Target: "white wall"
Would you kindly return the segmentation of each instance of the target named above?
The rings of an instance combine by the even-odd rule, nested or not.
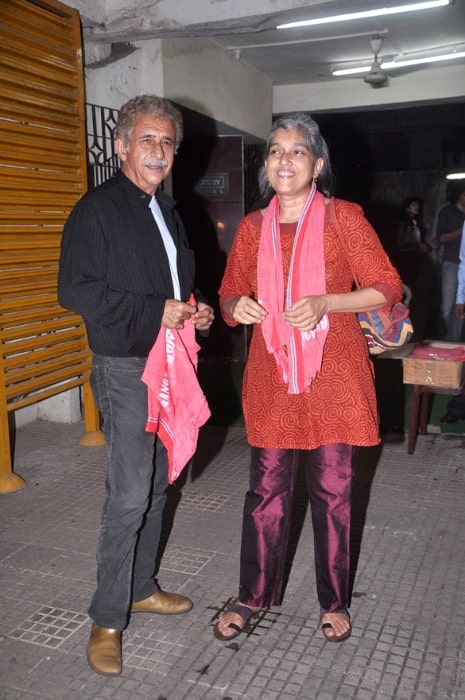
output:
[[[271,124],[272,114],[272,87],[271,80],[247,66],[229,52],[225,52],[209,39],[164,39],[163,44],[163,67],[165,96],[185,106],[259,138],[264,138]]]
[[[18,410],[14,412],[14,418],[16,429],[38,420],[43,420],[65,424],[77,422],[81,419],[82,415],[81,411],[80,388],[76,387],[67,391],[39,402]]]
[[[154,39],[134,43],[136,50],[127,56],[101,67],[86,67],[85,72],[86,102],[115,109],[119,109],[124,102],[138,94],[149,93],[164,95],[162,48],[162,41]]]
[[[272,85],[269,79],[242,63],[232,54],[223,50],[209,39],[171,39],[159,40],[153,39],[134,43],[136,50],[128,56],[101,67],[87,67],[85,71],[86,98],[87,102],[117,109],[126,101],[137,94],[148,93],[159,94],[180,104],[260,139],[264,137],[271,125],[272,113]]]

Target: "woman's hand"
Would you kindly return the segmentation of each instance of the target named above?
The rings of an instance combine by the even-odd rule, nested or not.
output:
[[[209,329],[213,322],[214,318],[214,312],[213,308],[203,302],[199,302],[197,306],[197,310],[192,317],[192,321],[196,329],[200,331],[205,331]]]
[[[223,311],[231,317],[235,321],[246,325],[250,325],[256,323],[260,323],[266,318],[267,314],[266,310],[258,303],[253,299],[247,296],[240,296],[242,297],[229,298],[223,305]]]
[[[325,295],[313,296],[313,295],[302,298],[293,304],[289,309],[284,312],[283,316],[287,323],[301,331],[309,331],[315,328],[323,316],[327,313],[328,309],[327,297]]]

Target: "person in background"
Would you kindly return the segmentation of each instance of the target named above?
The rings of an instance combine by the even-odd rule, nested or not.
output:
[[[83,317],[93,358],[91,384],[96,403],[102,414],[108,460],[105,500],[97,548],[97,587],[90,604],[89,613],[93,623],[87,650],[88,663],[97,674],[118,676],[122,669],[121,636],[131,613],[175,614],[190,611],[193,602],[181,595],[160,590],[154,572],[168,482],[167,451],[158,437],[146,430],[148,411],[147,385],[141,379],[147,359],[161,329],[181,329],[190,322],[200,331],[208,330],[213,320],[213,309],[204,302],[190,303],[194,285],[194,258],[173,200],[160,189],[172,168],[175,154],[182,140],[183,128],[181,113],[171,102],[155,95],[141,95],[130,100],[120,109],[115,131],[115,146],[122,167],[112,178],[88,193],[75,205],[64,227],[59,273],[58,294],[60,303]]]
[[[459,254],[465,217],[465,180],[452,181],[448,184],[447,191],[448,204],[442,207],[438,213],[436,228],[436,240],[441,249],[440,255],[441,261],[441,321],[442,327],[440,334],[443,340],[450,341],[461,341],[463,321],[456,317],[455,309],[457,290],[457,281],[459,262]]]
[[[423,200],[415,196],[410,196],[402,202],[401,213],[396,228],[396,254],[394,258],[394,262],[403,282],[411,293],[409,304],[409,309],[414,331],[412,342],[423,340],[431,335],[433,324],[435,320],[431,318],[431,309],[433,305],[433,286],[435,278],[434,264],[430,255],[432,248],[426,241],[427,232],[423,222],[422,211]]]
[[[457,284],[457,290],[455,312],[456,317],[459,321],[463,321],[465,317],[464,311],[465,309],[465,222],[462,229],[462,235],[459,256],[459,264]]]
[[[422,211],[422,199],[418,197],[412,196],[406,198],[403,202],[401,208],[401,214],[397,225],[396,236],[397,246],[400,252],[412,252],[425,253],[430,250],[430,246],[425,242],[426,236],[426,230],[423,222]]]
[[[458,321],[463,323],[465,316],[464,309],[465,311],[465,223],[464,223],[462,232],[461,247],[460,245],[456,300],[455,309],[455,315]],[[448,401],[446,413],[439,421],[443,423],[454,423],[465,418],[465,386],[461,393],[453,397]]]
[[[379,434],[372,362],[355,312],[375,309],[400,301],[402,295],[401,280],[358,204],[335,199],[335,213],[346,238],[350,261],[363,288],[352,292],[353,280],[349,261],[338,235],[329,205],[333,194],[333,181],[327,145],[314,119],[298,113],[276,120],[268,136],[260,178],[261,190],[268,207],[254,211],[242,219],[235,236],[220,289],[220,305],[225,322],[233,327],[240,323],[254,327],[243,382],[243,407],[248,441],[251,447],[250,487],[244,499],[239,594],[233,603],[229,604],[214,626],[214,635],[225,642],[235,638],[259,609],[281,604],[293,491],[300,458],[305,468],[313,523],[316,578],[322,633],[330,643],[347,639],[351,632],[349,579],[350,557],[351,484],[357,447],[379,444]]]

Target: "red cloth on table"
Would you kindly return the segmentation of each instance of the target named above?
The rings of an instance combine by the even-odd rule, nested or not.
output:
[[[458,346],[453,348],[437,347],[429,345],[419,345],[414,347],[410,355],[410,357],[418,359],[433,360],[465,361],[465,346]]]

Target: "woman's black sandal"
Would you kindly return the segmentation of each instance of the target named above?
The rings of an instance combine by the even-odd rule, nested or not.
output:
[[[232,629],[235,634],[225,635],[219,628],[219,622],[216,623],[213,629],[214,637],[223,641],[230,641],[239,635],[247,625],[250,619],[259,612],[259,610],[255,610],[241,603],[237,599],[228,605],[223,614],[234,613],[238,615],[244,621],[242,626],[232,622],[227,625],[226,630]]]

